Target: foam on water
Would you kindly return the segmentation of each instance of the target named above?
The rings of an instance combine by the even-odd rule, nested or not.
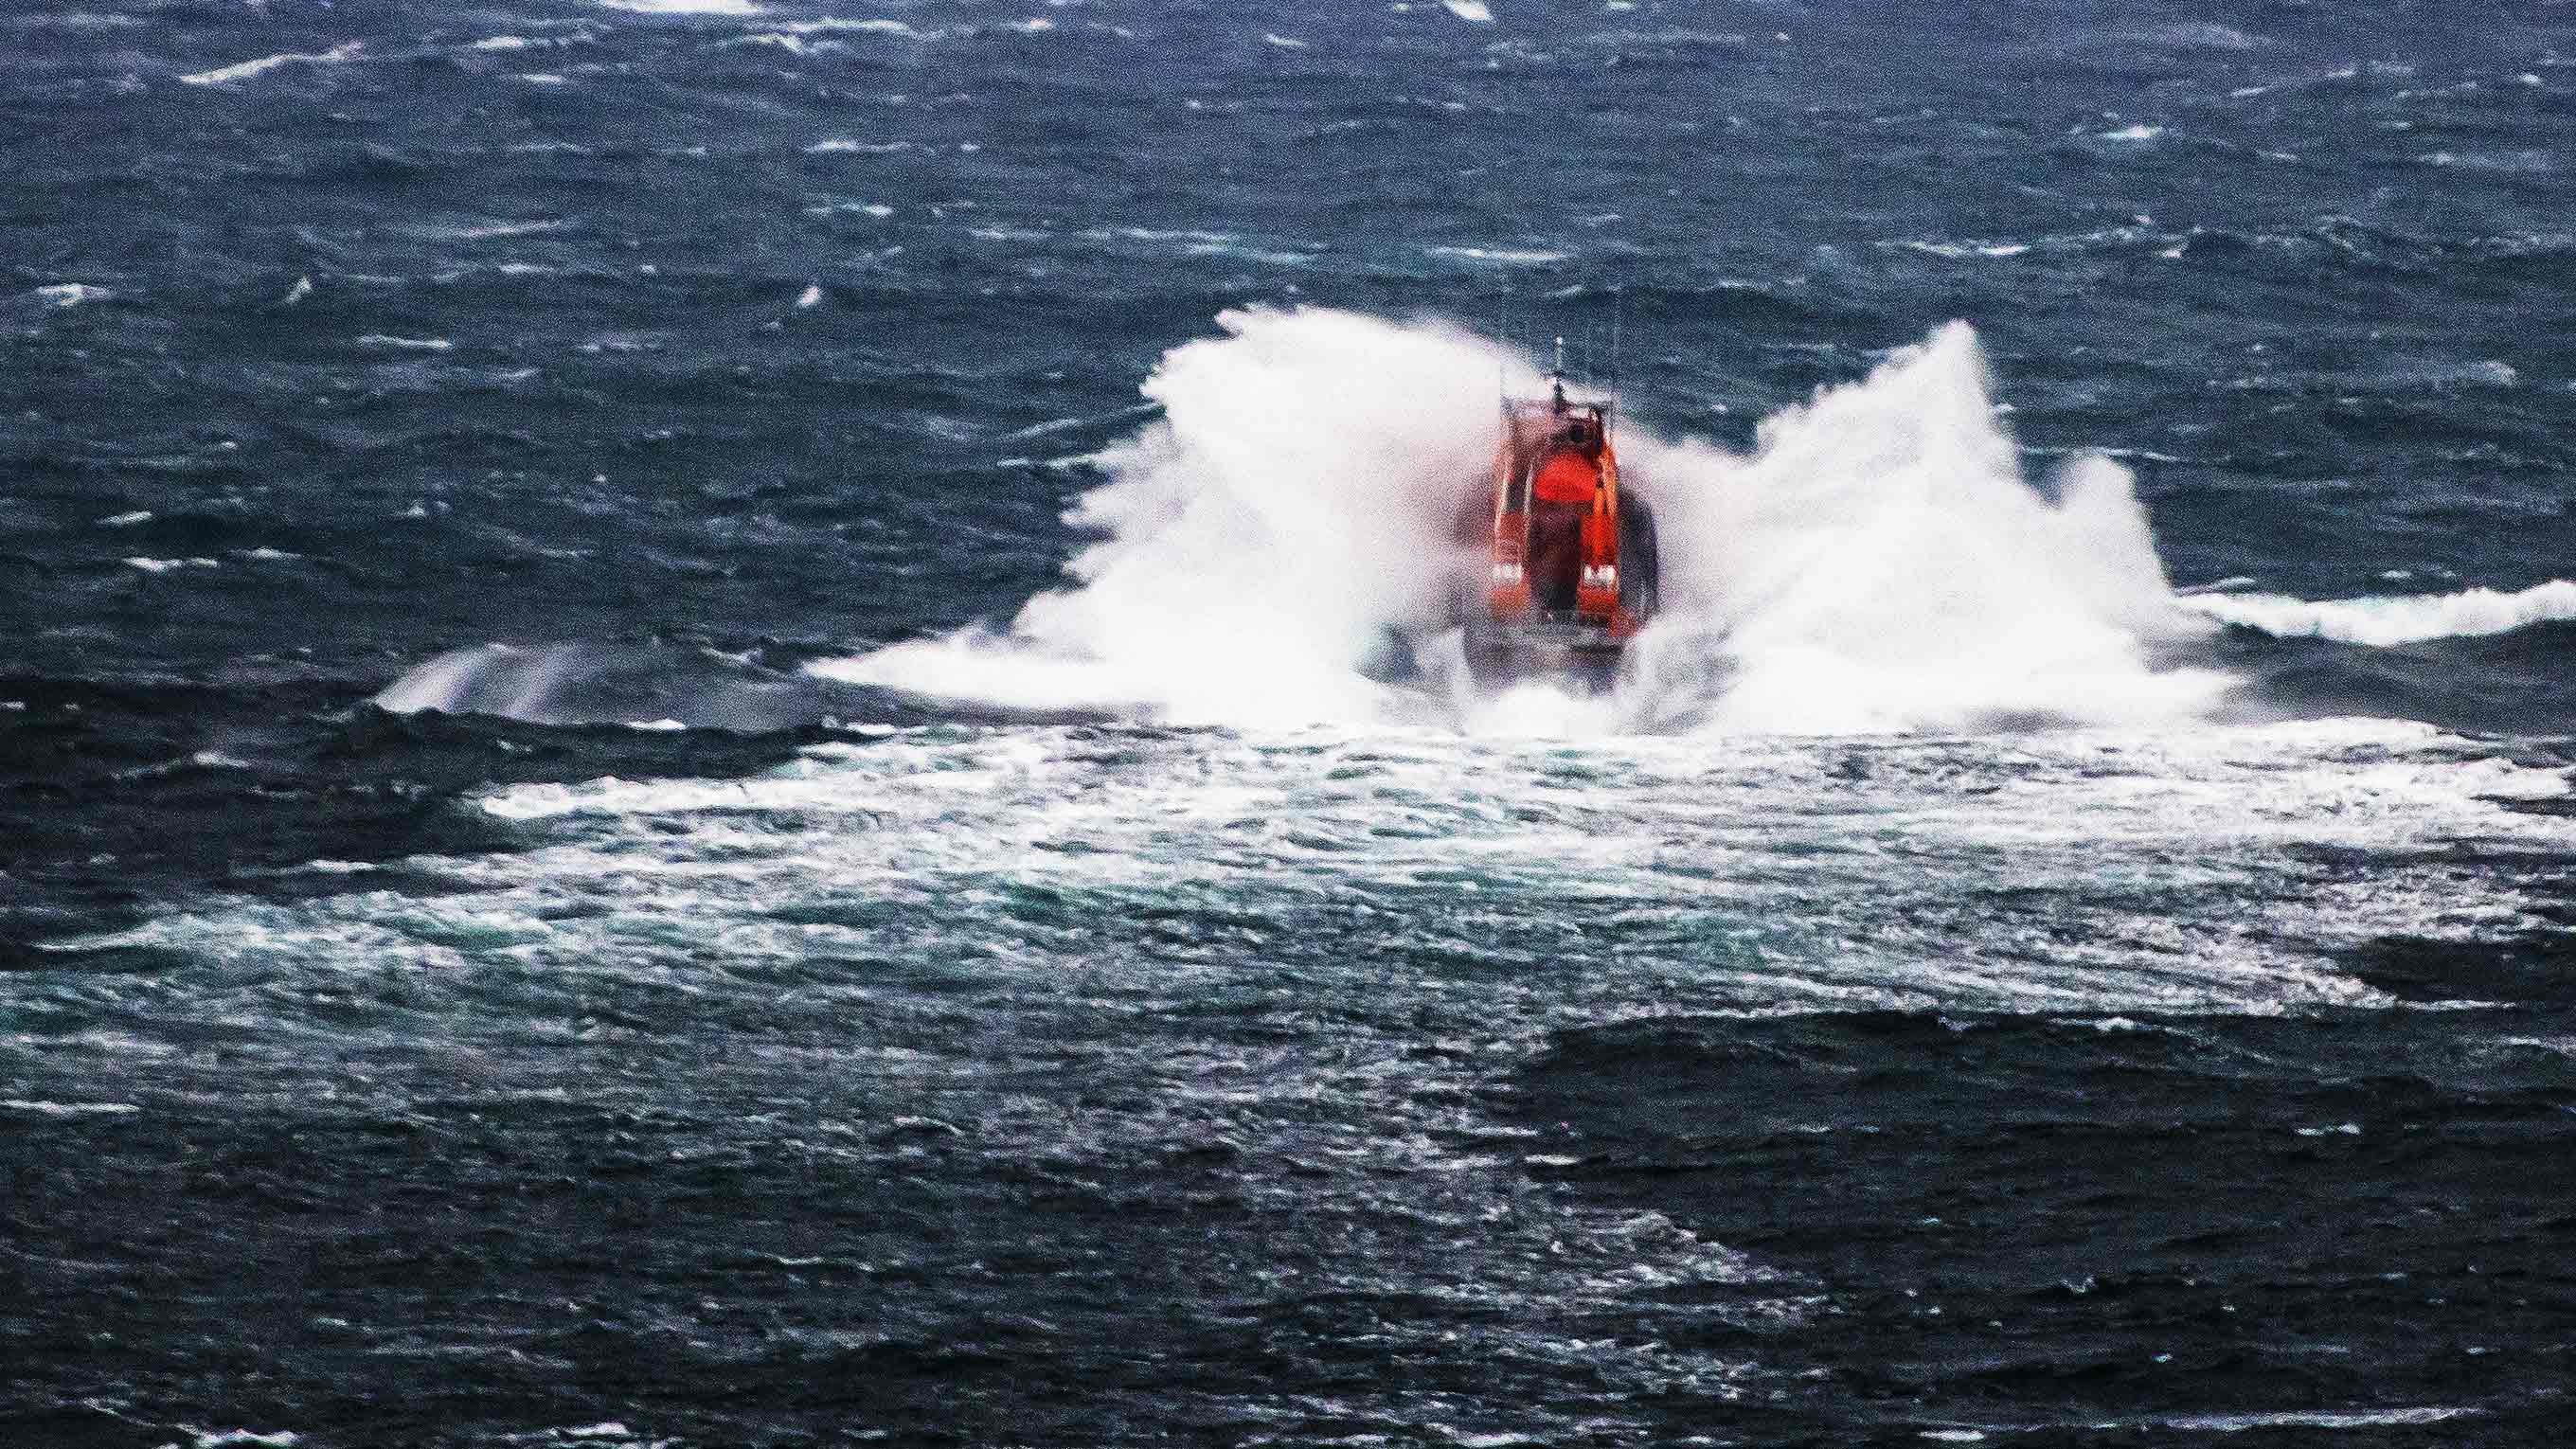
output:
[[[927,928],[998,988],[1089,975],[1159,992],[1200,966],[1249,971],[1234,930],[1253,930],[1320,1012],[1374,1001],[1379,960],[1405,959],[1430,982],[1530,984],[1486,1024],[1505,1040],[1558,1023],[1691,1010],[1758,1013],[1839,1009],[2258,1013],[2386,1003],[2335,965],[2335,951],[2390,932],[2478,939],[2525,923],[2532,904],[2501,878],[2469,891],[2445,864],[2459,850],[2555,849],[2563,824],[2498,802],[2563,794],[2560,777],[2418,725],[2347,721],[2146,733],[2062,732],[2014,742],[1650,739],[1585,744],[1470,740],[1442,730],[1114,731],[1068,728],[878,730],[753,778],[526,785],[486,796],[486,813],[531,834],[529,851],[442,863],[455,892],[425,899],[374,891],[292,903],[217,899],[81,945],[173,947],[237,970],[440,972],[447,989],[499,999],[555,977],[699,972],[709,942],[747,972],[906,952]],[[1365,960],[1312,933],[1354,909],[1373,922]],[[1168,909],[1232,926],[1173,938],[1153,924]],[[1571,900],[1589,901],[1601,940],[1563,929]],[[2232,903],[2224,911],[2174,912],[2176,893]],[[2357,876],[2346,863],[2359,851],[2385,863]],[[1963,867],[1987,884],[1962,894]]]
[[[1550,702],[1524,689],[1499,700],[1443,700],[1374,683],[1357,671],[1396,630],[1437,668],[1451,582],[1471,563],[1451,540],[1458,500],[1479,490],[1491,449],[1496,383],[1531,394],[1543,386],[1528,360],[1457,329],[1313,309],[1226,313],[1222,336],[1173,349],[1144,388],[1164,418],[1092,460],[1109,476],[1068,518],[1102,537],[1069,564],[1073,586],[1033,599],[1004,630],[981,629],[814,666],[826,676],[919,694],[1029,707],[1107,707],[1178,721],[1269,724],[1453,717],[1519,734],[1694,726],[1731,731],[1830,732],[1972,727],[2001,718],[2130,723],[2196,717],[2232,683],[2215,671],[2155,668],[2151,649],[2210,627],[2176,606],[2125,471],[2103,457],[2076,460],[2046,493],[2028,483],[1991,401],[1975,334],[1954,324],[1855,382],[1768,421],[1751,458],[1629,426],[1620,435],[1630,481],[1662,510],[1666,615],[1639,640],[1637,675],[1614,701]]]

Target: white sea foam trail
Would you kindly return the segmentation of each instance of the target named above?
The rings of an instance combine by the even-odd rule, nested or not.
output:
[[[2449,594],[2375,597],[2312,601],[2274,594],[2200,594],[2181,601],[2188,607],[2222,623],[2244,626],[2278,637],[2319,637],[2358,645],[2386,647],[2443,639],[2496,635],[2540,623],[2576,620],[2576,581],[2553,580],[2513,593],[2480,587]]]
[[[1638,640],[1636,677],[1608,701],[1574,700],[1540,687],[1454,703],[1373,683],[1359,671],[1390,627],[1427,641],[1438,633],[1455,569],[1471,563],[1451,540],[1460,498],[1478,492],[1491,450],[1497,381],[1533,394],[1543,386],[1526,359],[1454,328],[1311,309],[1226,313],[1220,336],[1174,348],[1144,388],[1165,416],[1096,460],[1108,477],[1069,518],[1103,537],[1070,563],[1071,586],[1033,599],[1009,625],[814,666],[827,676],[930,696],[1036,708],[1107,707],[1184,721],[1265,724],[1459,717],[1471,729],[1562,734],[1629,728],[1815,732],[1969,728],[2004,718],[2133,723],[2202,713],[2232,682],[2211,670],[2158,670],[2149,658],[2159,641],[2213,628],[2174,603],[2126,472],[2102,457],[2071,464],[2050,496],[2030,485],[1991,402],[1974,332],[1958,323],[1893,356],[1871,375],[1767,421],[1753,456],[1621,430],[1627,476],[1661,510],[1667,614]]]

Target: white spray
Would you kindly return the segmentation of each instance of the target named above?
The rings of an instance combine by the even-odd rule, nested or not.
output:
[[[1225,336],[1174,348],[1143,389],[1165,417],[1094,460],[1110,477],[1081,500],[1066,521],[1101,537],[1067,565],[1075,586],[1033,598],[1001,637],[977,631],[816,667],[836,679],[1020,707],[1121,706],[1179,721],[1288,724],[1420,714],[1419,694],[1387,690],[1356,671],[1391,629],[1419,633],[1439,626],[1456,562],[1451,523],[1462,495],[1481,486],[1493,444],[1498,376],[1526,389],[1540,384],[1525,362],[1463,332],[1441,325],[1403,326],[1346,312],[1229,312],[1219,319]]]
[[[1632,431],[1626,452],[1665,514],[1666,591],[1678,609],[1643,642],[1640,682],[1651,717],[1694,717],[1723,730],[1785,732],[1966,728],[2011,718],[2132,724],[2199,714],[2232,683],[2213,670],[2156,670],[2149,657],[2153,645],[2208,629],[2175,605],[2126,470],[2098,455],[2077,459],[2055,479],[2055,503],[2024,480],[2014,442],[1997,421],[1974,332],[1956,322],[1886,360],[1867,378],[1764,421],[1749,460],[1698,444],[1666,445]]]
[[[1627,476],[1661,510],[1666,614],[1638,640],[1634,679],[1608,702],[1519,689],[1499,701],[1454,702],[1373,683],[1357,671],[1390,626],[1424,640],[1436,633],[1458,557],[1450,533],[1460,499],[1480,489],[1495,430],[1496,381],[1530,392],[1541,385],[1528,361],[1453,328],[1312,309],[1226,313],[1221,336],[1172,350],[1144,389],[1165,418],[1096,459],[1108,477],[1068,518],[1103,536],[1068,565],[1072,586],[1034,598],[1003,633],[978,631],[816,666],[830,676],[940,697],[1040,708],[1106,705],[1179,721],[1264,724],[1455,717],[1471,728],[1695,728],[1804,732],[1966,728],[2001,719],[2131,722],[2190,716],[2210,706],[2231,681],[2212,671],[2155,669],[2152,645],[2211,625],[2175,606],[2125,472],[2104,458],[2082,459],[2057,479],[2056,502],[2029,486],[1990,401],[1974,333],[1955,323],[1856,382],[1767,421],[1753,457],[1654,438],[1631,422],[1619,434]]]

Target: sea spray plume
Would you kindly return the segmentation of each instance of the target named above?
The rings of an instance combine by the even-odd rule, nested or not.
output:
[[[2023,479],[2013,441],[1994,416],[1981,349],[1969,326],[1955,322],[1886,361],[1870,375],[1765,421],[1749,460],[1698,444],[1667,445],[1631,432],[1629,465],[1664,513],[1666,619],[1642,639],[1631,714],[1647,723],[1685,719],[1725,731],[1814,732],[1969,728],[2015,721],[2129,723],[2197,716],[2233,682],[2214,670],[2156,670],[2150,646],[2208,627],[2176,608],[2126,472],[2105,458],[2081,458],[2059,475],[2054,503]]]
[[[2233,681],[2211,670],[2157,670],[2156,647],[2212,628],[2175,605],[2126,472],[2105,458],[2078,459],[2058,476],[2054,503],[2023,479],[2014,443],[1997,421],[1973,330],[1955,323],[1854,382],[1766,422],[1751,458],[1622,427],[1627,481],[1662,511],[1666,614],[1637,639],[1633,676],[1612,701],[1573,699],[1540,683],[1483,699],[1386,688],[1358,672],[1387,630],[1436,634],[1465,556],[1451,537],[1460,498],[1480,494],[1494,438],[1495,382],[1528,394],[1545,386],[1525,359],[1452,328],[1305,308],[1225,313],[1221,335],[1174,348],[1144,387],[1166,416],[1095,460],[1107,476],[1067,517],[1098,538],[1067,565],[1072,585],[1030,600],[1004,633],[976,630],[813,667],[828,677],[931,697],[1033,709],[1102,708],[1186,722],[1275,724],[1447,717],[1476,733],[1598,733],[1624,729],[1806,732],[1965,729],[2028,721],[2119,723],[2190,717],[2208,709]]]
[[[1315,309],[1230,311],[1218,318],[1223,335],[1173,348],[1143,388],[1165,417],[1095,459],[1108,479],[1080,500],[1066,521],[1099,537],[1067,565],[1074,586],[1031,599],[1003,636],[973,632],[817,667],[833,677],[929,695],[1032,707],[1115,706],[1183,722],[1274,723],[1381,719],[1430,702],[1393,693],[1357,672],[1388,631],[1437,629],[1460,558],[1451,533],[1462,490],[1480,487],[1493,444],[1497,378],[1507,373],[1524,389],[1541,385],[1526,362],[1456,328]]]

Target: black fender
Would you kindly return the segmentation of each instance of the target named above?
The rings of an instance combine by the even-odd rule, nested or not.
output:
[[[1621,606],[1633,617],[1641,621],[1651,617],[1660,603],[1660,556],[1656,520],[1651,506],[1642,498],[1623,488],[1618,498],[1619,593]]]

